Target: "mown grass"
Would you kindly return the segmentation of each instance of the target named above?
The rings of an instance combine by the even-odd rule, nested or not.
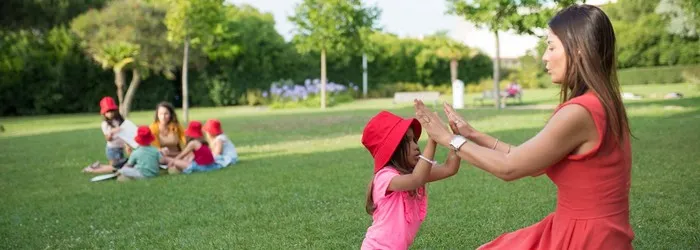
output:
[[[95,160],[104,158],[104,142],[100,133],[98,115],[87,114],[0,119],[6,130],[0,138],[0,247],[8,249],[91,249],[95,248],[184,249],[273,249],[277,248],[358,249],[370,220],[363,208],[365,187],[371,177],[371,158],[360,142],[362,128],[369,118],[382,108],[407,117],[414,111],[404,104],[393,105],[389,99],[360,101],[326,110],[263,110],[255,108],[221,108],[193,109],[193,119],[219,118],[238,149],[242,160],[239,164],[217,172],[188,175],[162,176],[145,181],[122,183],[111,181],[92,183],[79,170]],[[647,95],[677,91],[687,94],[685,99],[665,100],[658,98],[627,102],[633,133],[638,137],[633,142],[633,175],[631,199],[631,219],[636,235],[634,243],[636,249],[697,249],[700,245],[700,172],[700,132],[700,91],[689,84],[632,86],[633,92]],[[463,162],[459,175],[430,185],[429,213],[414,243],[414,249],[472,249],[504,233],[535,223],[554,210],[556,188],[546,177],[531,178],[505,183]],[[496,109],[481,108],[460,110],[477,128],[510,143],[521,143],[537,133],[552,111],[545,109]],[[526,102],[550,104],[557,102],[556,90],[526,91]],[[151,121],[153,112],[135,112],[131,118],[140,125]],[[442,148],[437,155],[441,161],[447,151]]]

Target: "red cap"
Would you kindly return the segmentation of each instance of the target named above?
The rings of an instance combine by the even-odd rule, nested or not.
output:
[[[192,138],[200,138],[203,136],[202,131],[202,124],[198,121],[191,121],[188,125],[188,127],[186,131],[185,130],[185,135]]]
[[[109,97],[103,97],[100,102],[99,104],[100,106],[100,114],[103,115],[109,111],[114,110],[118,110],[118,107],[115,102],[113,98]]]
[[[222,134],[221,124],[220,121],[219,121],[215,119],[209,119],[205,124],[203,128],[204,131],[214,136],[221,134]]]
[[[146,146],[150,145],[153,140],[155,139],[150,130],[148,126],[140,126],[137,131],[137,136],[136,134],[135,140],[138,144],[142,146]]]
[[[415,118],[408,119],[404,119],[387,111],[381,111],[368,122],[363,131],[362,139],[362,143],[374,158],[374,173],[376,173],[385,166],[390,160],[394,152],[409,128],[413,129],[416,140],[420,137],[422,128],[419,122]]]

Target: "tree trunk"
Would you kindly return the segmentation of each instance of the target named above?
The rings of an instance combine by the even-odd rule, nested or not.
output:
[[[189,116],[188,115],[189,108],[188,97],[188,65],[189,43],[189,38],[187,35],[184,42],[184,47],[182,73],[182,101],[183,115],[184,123],[188,123]]]
[[[121,68],[117,69],[115,67],[114,71],[115,75],[115,84],[117,88],[117,93],[118,101],[120,106],[119,110],[123,115],[123,107],[122,107],[124,96],[123,90],[124,84],[124,73],[122,69]]]
[[[122,115],[126,118],[128,117],[128,114],[130,110],[130,106],[134,97],[136,91],[140,83],[140,72],[135,68],[133,69],[132,70],[132,78],[125,96],[124,98],[123,111]]]
[[[362,88],[363,94],[363,98],[367,98],[367,87],[368,89],[367,82],[367,60],[366,53],[363,53],[362,58],[363,79],[363,90]]]
[[[326,80],[327,82],[326,75],[326,50],[324,47],[321,52],[321,109],[325,109],[326,107]]]
[[[497,29],[494,33],[495,37],[496,46],[494,68],[493,76],[494,80],[494,94],[495,104],[497,109],[501,109],[501,100],[499,87],[500,77],[500,47],[498,31]]]
[[[453,82],[457,80],[458,74],[458,60],[453,58],[452,60],[451,58],[450,64],[451,82]]]

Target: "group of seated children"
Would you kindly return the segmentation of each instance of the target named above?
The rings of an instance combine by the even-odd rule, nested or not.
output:
[[[102,128],[106,141],[106,154],[109,161],[107,165],[96,162],[85,168],[82,172],[97,173],[117,173],[119,181],[148,178],[157,176],[162,168],[167,168],[170,174],[212,171],[223,168],[236,163],[238,156],[234,145],[228,137],[223,133],[220,122],[215,119],[208,120],[203,127],[199,121],[191,121],[184,132],[186,144],[183,150],[175,156],[169,155],[167,148],[160,149],[153,146],[156,139],[148,125],[138,127],[134,140],[138,146],[133,150],[122,139],[116,136],[120,131],[120,126],[124,121],[113,99],[105,96],[100,102],[101,112],[104,118]],[[129,153],[128,159],[124,152]]]

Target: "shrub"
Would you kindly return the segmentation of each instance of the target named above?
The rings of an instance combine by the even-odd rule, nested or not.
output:
[[[685,72],[700,72],[700,65],[680,65],[678,66],[650,67],[638,68],[632,68],[620,70],[618,72],[618,78],[621,85],[642,84],[658,83],[662,84],[671,83],[679,83],[690,80],[684,78],[684,71]],[[685,73],[688,77],[694,73]]]

